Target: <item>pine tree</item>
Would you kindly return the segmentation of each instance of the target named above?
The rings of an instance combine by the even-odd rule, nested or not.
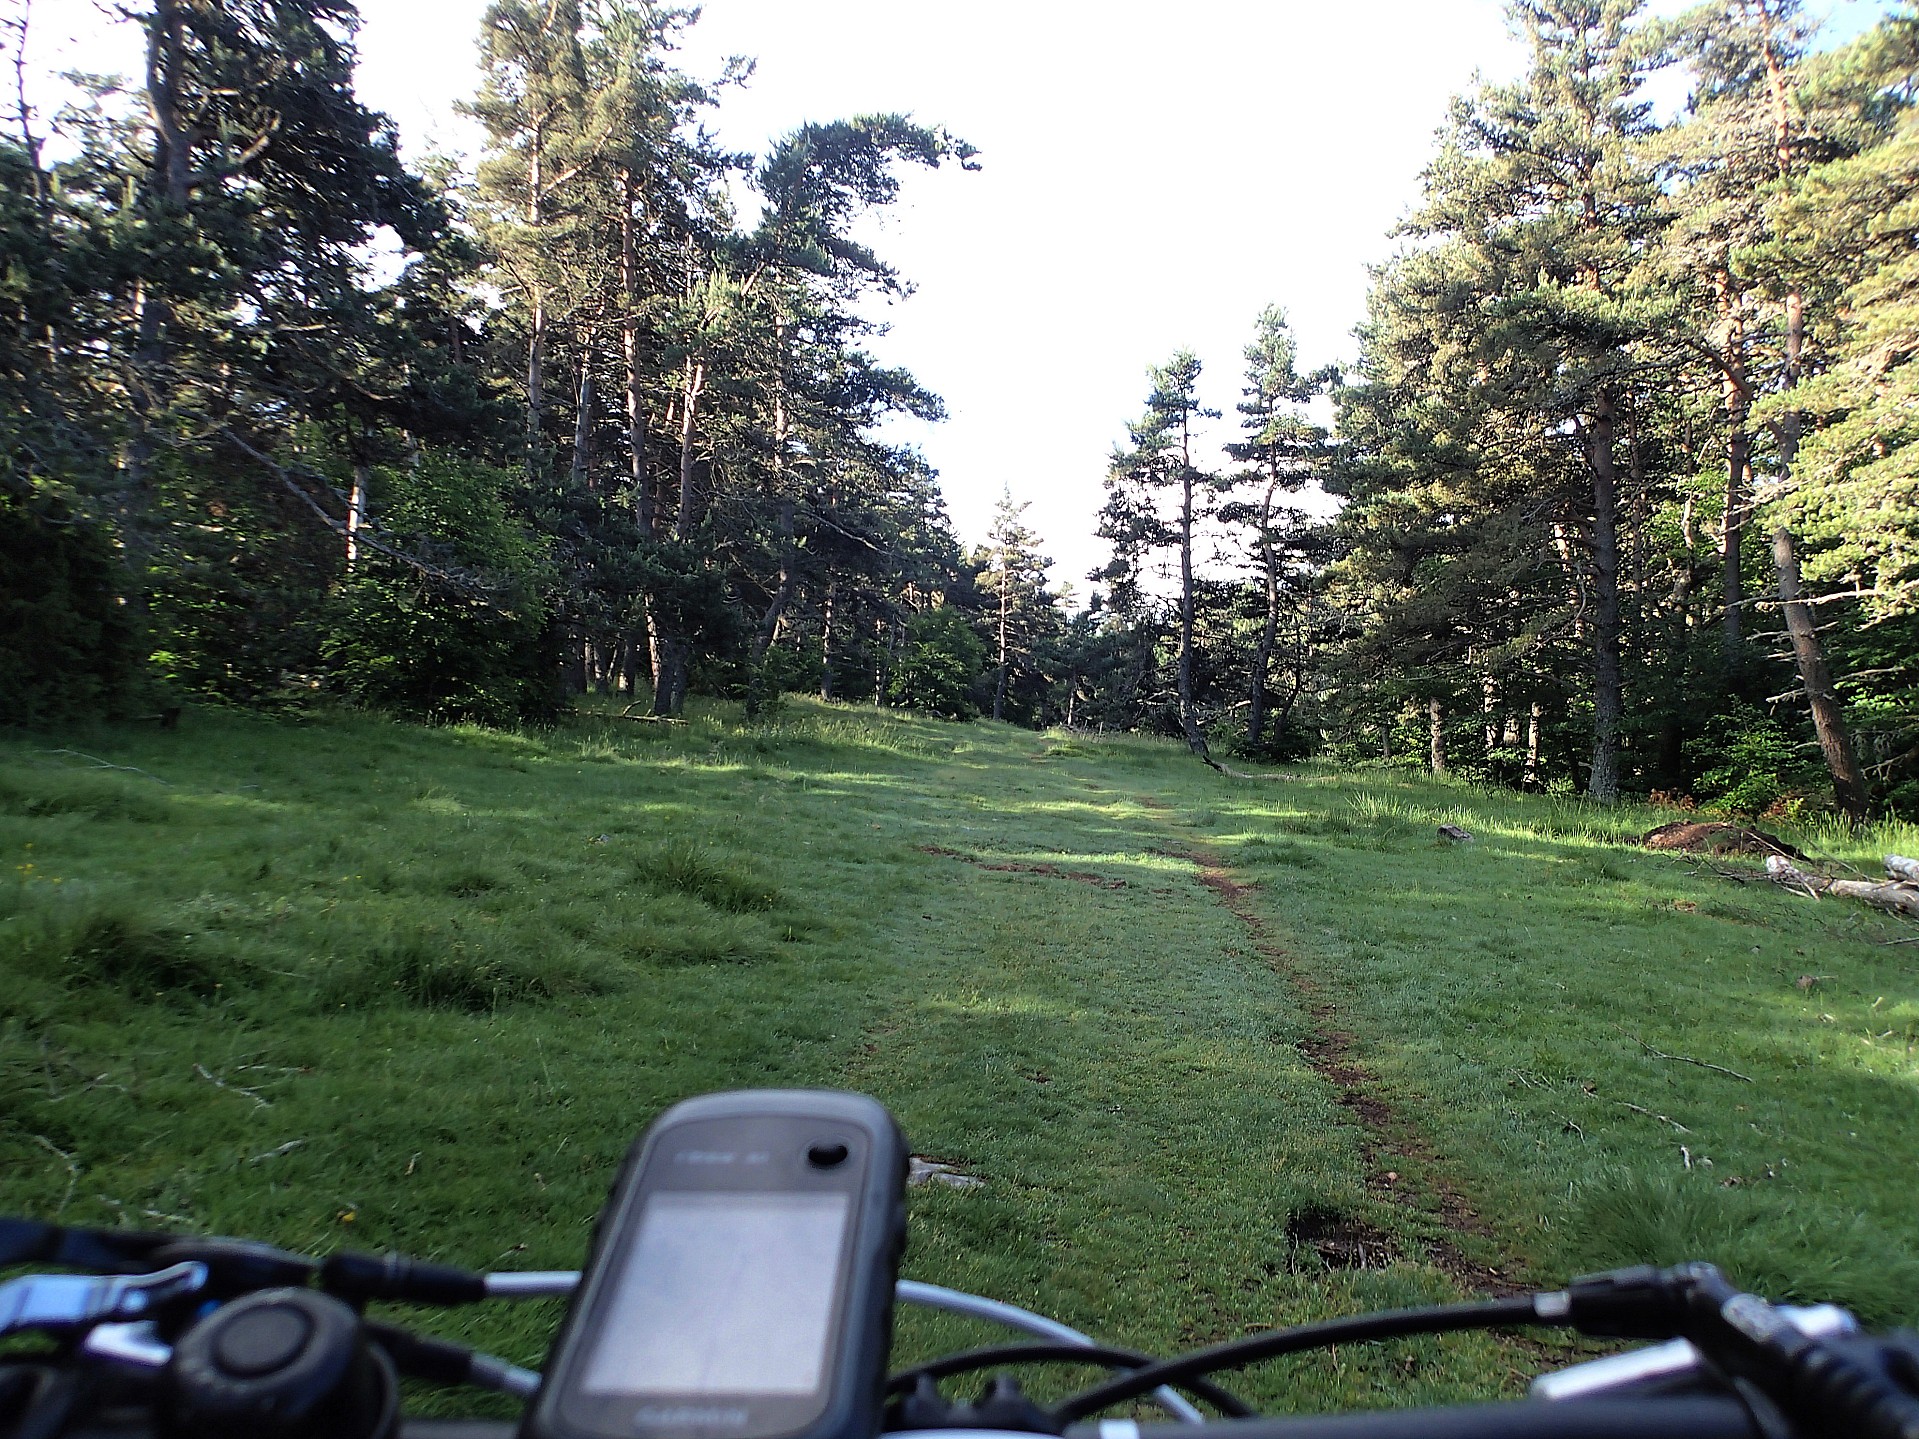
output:
[[[1229,486],[1250,488],[1256,497],[1252,501],[1235,500],[1221,507],[1220,517],[1226,524],[1249,527],[1264,611],[1247,681],[1246,747],[1255,754],[1263,748],[1272,663],[1286,601],[1304,601],[1302,560],[1317,529],[1279,501],[1282,494],[1296,493],[1323,472],[1330,458],[1329,436],[1306,416],[1304,408],[1336,378],[1330,369],[1301,376],[1295,346],[1283,309],[1270,305],[1258,318],[1255,339],[1244,352],[1247,367],[1239,410],[1243,439],[1224,446],[1228,456],[1245,467],[1226,482]]]
[[[1643,279],[1642,253],[1660,225],[1655,180],[1635,149],[1649,129],[1649,106],[1637,94],[1650,60],[1633,27],[1640,0],[1519,0],[1510,11],[1533,50],[1529,74],[1514,87],[1488,86],[1456,108],[1451,136],[1427,177],[1427,203],[1412,224],[1417,234],[1459,240],[1469,255],[1477,301],[1468,331],[1453,338],[1483,358],[1498,406],[1542,423],[1585,477],[1583,495],[1565,494],[1566,519],[1580,530],[1589,569],[1593,728],[1589,796],[1608,803],[1618,794],[1624,705],[1619,541],[1620,429],[1634,373],[1642,362],[1633,346],[1661,327],[1660,305]]]
[[[1150,370],[1151,388],[1144,417],[1127,427],[1130,444],[1113,452],[1106,481],[1108,499],[1101,512],[1098,534],[1114,544],[1115,559],[1108,578],[1131,593],[1139,592],[1139,568],[1146,555],[1156,548],[1174,548],[1178,563],[1176,678],[1177,718],[1181,732],[1194,752],[1204,754],[1208,746],[1194,709],[1194,535],[1218,486],[1215,478],[1194,465],[1197,423],[1219,414],[1202,406],[1196,394],[1201,362],[1189,352],[1180,351],[1165,365]],[[1173,493],[1173,514],[1167,520],[1159,514],[1160,494]]]
[[[1045,592],[1045,573],[1052,563],[1038,552],[1039,537],[1021,520],[1030,502],[1015,502],[1007,486],[996,506],[988,531],[988,542],[977,558],[981,563],[980,585],[992,597],[995,663],[992,717],[997,721],[1005,719],[1009,689],[1017,671],[1031,667],[1042,633],[1042,618],[1050,609]]]

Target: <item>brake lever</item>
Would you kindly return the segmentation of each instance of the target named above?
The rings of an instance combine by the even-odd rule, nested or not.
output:
[[[69,1330],[107,1322],[126,1322],[141,1319],[168,1302],[199,1292],[206,1284],[209,1267],[198,1261],[186,1261],[151,1273],[111,1276],[89,1275],[32,1275],[0,1284],[0,1337],[28,1330]]]

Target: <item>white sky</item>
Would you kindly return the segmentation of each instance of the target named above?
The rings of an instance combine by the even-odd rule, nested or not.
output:
[[[1147,368],[1188,347],[1206,364],[1202,390],[1227,437],[1254,318],[1270,302],[1288,309],[1305,368],[1352,358],[1370,265],[1392,253],[1389,230],[1411,204],[1449,98],[1485,76],[1510,79],[1524,62],[1496,0],[1188,0],[1182,6],[1122,0],[708,0],[681,62],[694,75],[714,75],[728,53],[758,58],[752,86],[728,92],[714,119],[724,143],[753,153],[801,122],[892,109],[947,127],[982,150],[980,172],[916,173],[871,241],[919,290],[887,314],[893,328],[875,347],[947,399],[947,422],[899,427],[934,463],[961,537],[977,542],[1005,484],[1057,562],[1051,576],[1086,595],[1085,573],[1105,558],[1092,532],[1107,455],[1145,405]],[[475,88],[474,39],[485,0],[361,0],[361,98],[396,118],[409,149],[471,150],[474,132],[451,108]],[[134,71],[131,35],[103,36],[96,0],[38,0],[38,66]],[[1835,37],[1858,32],[1886,7],[1871,0],[1810,0]]]

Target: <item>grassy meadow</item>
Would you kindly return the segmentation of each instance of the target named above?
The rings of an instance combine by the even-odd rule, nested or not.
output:
[[[1839,900],[1815,902],[1751,881],[1749,863],[1644,853],[1630,839],[1670,815],[1492,793],[1393,772],[1304,768],[1230,779],[1155,741],[1039,734],[798,702],[756,725],[717,705],[674,727],[586,714],[550,733],[416,728],[351,715],[296,723],[196,711],[176,734],[132,729],[0,740],[0,1213],[256,1236],[307,1251],[396,1248],[470,1266],[574,1267],[619,1153],[675,1097],[730,1085],[840,1085],[870,1091],[896,1110],[916,1150],[986,1181],[976,1190],[915,1189],[907,1274],[1036,1307],[1116,1343],[1166,1351],[1297,1318],[1453,1296],[1491,1269],[1518,1283],[1633,1259],[1713,1258],[1776,1296],[1841,1299],[1878,1321],[1919,1322],[1919,1211],[1907,1173],[1919,1151],[1919,951],[1913,927]],[[1486,1336],[1350,1350],[1258,1370],[1242,1387],[1275,1406],[1440,1402],[1514,1390],[1539,1362],[1532,1351]],[[538,1362],[555,1310],[498,1306],[424,1321],[522,1362]],[[1919,832],[1800,836],[1806,848],[1873,870],[1884,850],[1919,851]],[[967,1322],[909,1315],[897,1358],[984,1340]],[[1447,821],[1477,836],[1468,846],[1435,838]]]

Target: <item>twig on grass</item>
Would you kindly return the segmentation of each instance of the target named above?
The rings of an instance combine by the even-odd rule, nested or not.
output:
[[[97,1076],[78,1089],[54,1094],[49,1103],[59,1103],[77,1094],[83,1095],[97,1089],[115,1090],[124,1093],[131,1093],[127,1085],[110,1082],[112,1072],[106,1072]]]
[[[171,788],[171,782],[149,772],[134,766],[117,764],[73,749],[54,749],[39,751],[43,754],[76,757],[87,761],[96,767],[111,770],[135,773]]]
[[[1694,861],[1693,867],[1688,867],[1683,871],[1690,877],[1699,876],[1702,867],[1717,877],[1744,885],[1751,882],[1758,876],[1719,867],[1698,853],[1682,851],[1667,851],[1676,866],[1685,866]]]
[[[197,1062],[192,1067],[198,1075],[221,1089],[242,1095],[252,1100],[257,1107],[270,1107],[270,1102],[256,1091],[239,1085],[233,1084],[216,1076],[203,1065]]]
[[[70,1201],[80,1173],[80,1168],[74,1156],[39,1134],[33,1134],[29,1136],[43,1147],[56,1156],[64,1163],[68,1173],[68,1182],[61,1201],[54,1211],[54,1219],[58,1218]]]
[[[254,1156],[247,1161],[251,1165],[257,1165],[265,1161],[286,1155],[301,1147],[306,1143],[306,1139],[294,1139],[266,1152]]]
[[[1686,1063],[1715,1072],[1721,1073],[1746,1083],[1756,1083],[1752,1077],[1726,1067],[1689,1056],[1664,1052],[1647,1043],[1638,1037],[1622,1030],[1617,1031],[1637,1044],[1654,1059]]]
[[[1612,1099],[1610,1102],[1646,1117],[1650,1117],[1669,1125],[1680,1133],[1692,1133],[1688,1127],[1670,1117],[1630,1102]]]

